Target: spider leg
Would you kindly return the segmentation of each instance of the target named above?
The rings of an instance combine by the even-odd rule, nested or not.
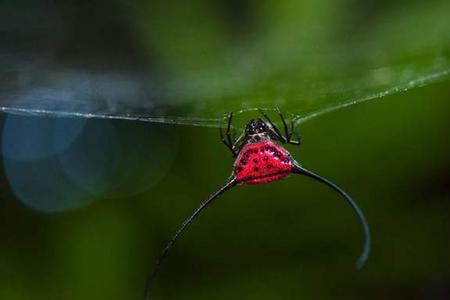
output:
[[[294,121],[291,121],[291,127],[288,139],[290,144],[295,145],[301,145],[301,136],[296,130],[294,127]],[[297,139],[298,140],[293,140],[291,139],[294,134]]]
[[[281,133],[277,127],[271,120],[263,110],[259,109],[258,109],[261,114],[271,126],[273,130],[273,132],[279,140],[283,142],[283,143],[287,143],[287,141],[286,139]]]
[[[232,140],[231,136],[232,120],[233,116],[233,112],[230,112],[229,116],[228,117],[228,121],[226,133],[227,141],[230,146],[232,146],[234,142]]]
[[[150,296],[152,284],[157,275],[162,263],[164,259],[167,255],[169,251],[176,241],[184,231],[200,213],[206,208],[223,193],[227,190],[233,187],[237,184],[237,179],[233,176],[228,179],[228,180],[221,188],[214,193],[210,195],[208,199],[204,202],[186,219],[168,242],[163,250],[151,272],[146,282],[144,298],[146,300],[148,300]]]
[[[232,134],[233,146],[235,145],[238,137],[237,136],[237,132],[236,128],[233,128]]]
[[[225,138],[222,125],[223,125],[223,122],[220,123],[219,131],[220,135],[220,138],[223,144],[232,152],[233,156],[235,156],[236,155],[233,147],[233,143],[230,134],[231,127],[233,114],[232,111],[228,116],[227,126],[226,133],[226,138]]]
[[[299,145],[301,144],[301,140],[300,136],[296,131],[294,127],[294,123],[292,120],[290,124],[290,129],[283,114],[277,106],[276,110],[278,113],[283,124],[284,129],[285,133],[285,143],[288,143],[294,145]],[[292,140],[292,136],[295,135],[297,139],[298,140]]]
[[[244,145],[246,140],[245,137],[246,137],[245,133],[242,133],[238,138],[234,140],[234,143],[232,147],[233,151],[233,156],[236,157],[238,156],[240,150]]]
[[[224,138],[223,131],[222,123],[220,123],[219,131],[220,137],[221,142],[225,144],[225,146],[229,147],[228,143],[227,142]]]
[[[221,142],[228,148],[229,148],[230,151],[232,151],[231,147],[228,143],[223,137],[223,134],[221,130],[220,132],[221,138]]]
[[[292,132],[290,132],[288,127],[287,123],[283,114],[277,106],[276,110],[279,115],[281,120],[283,124],[285,135],[285,139],[287,143],[290,143],[290,139],[292,135]]]

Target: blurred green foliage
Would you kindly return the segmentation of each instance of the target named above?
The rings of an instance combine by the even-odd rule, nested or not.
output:
[[[225,110],[235,110],[243,108],[279,105],[297,114],[302,114],[331,104],[380,92],[421,77],[430,73],[449,69],[450,44],[448,14],[450,7],[448,1],[379,2],[346,0],[338,1],[235,1],[214,2],[200,1],[154,1],[143,4],[132,5],[136,27],[143,37],[142,52],[147,54],[151,62],[166,72],[167,80],[160,84],[168,91],[164,101],[174,102],[183,108],[181,114],[186,115],[190,113],[195,116],[214,115]]]
[[[386,97],[381,101],[356,106],[328,115],[299,127],[304,143],[300,148],[288,147],[293,156],[307,167],[335,181],[354,197],[366,214],[373,233],[373,250],[367,266],[360,272],[352,267],[362,244],[359,225],[351,210],[342,199],[323,186],[308,179],[294,176],[280,182],[257,186],[240,186],[226,193],[193,224],[170,254],[156,283],[152,299],[450,299],[450,263],[448,256],[450,225],[450,142],[448,136],[450,125],[449,82],[441,83]],[[134,39],[147,59],[148,69],[157,69],[161,85],[169,91],[162,102],[180,115],[202,117],[219,116],[229,111],[244,108],[281,106],[283,110],[296,114],[325,107],[343,100],[379,92],[449,66],[449,1],[341,1],[167,1],[100,2],[115,8],[113,18],[125,18],[133,29]],[[17,202],[3,173],[1,178],[0,227],[0,299],[141,299],[146,276],[168,237],[199,203],[224,182],[231,172],[232,158],[219,141],[217,129],[116,121],[117,134],[133,141],[146,140],[148,132],[165,132],[161,140],[174,140],[175,157],[170,169],[158,184],[141,193],[127,196],[97,198],[87,207],[71,212],[50,215],[34,211]],[[130,142],[122,149],[119,173],[135,158],[139,142]],[[240,124],[255,116],[255,111],[238,115]],[[137,166],[132,178],[141,173],[144,166]],[[86,19],[98,17],[85,12]]]

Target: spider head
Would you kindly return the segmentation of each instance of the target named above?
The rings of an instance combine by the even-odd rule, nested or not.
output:
[[[266,133],[270,131],[270,129],[266,122],[260,118],[258,118],[250,121],[247,125],[245,131],[246,135],[250,135],[261,134]]]

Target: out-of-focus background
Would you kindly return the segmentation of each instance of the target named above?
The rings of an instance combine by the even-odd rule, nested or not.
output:
[[[0,1],[0,99],[1,117],[0,228],[0,299],[142,299],[145,279],[167,239],[200,202],[222,185],[231,172],[232,157],[219,140],[217,127],[224,114],[235,110],[237,129],[259,114],[253,109],[262,107],[275,119],[274,107],[280,107],[288,117],[294,119],[303,138],[302,147],[286,146],[296,159],[309,168],[339,184],[359,203],[371,226],[373,237],[372,255],[364,269],[357,271],[353,266],[363,244],[359,225],[349,206],[336,194],[321,184],[299,176],[266,185],[237,187],[226,193],[196,220],[171,252],[154,287],[153,299],[450,299],[450,141],[449,137],[450,119],[450,6],[448,1],[371,1],[367,0],[273,1],[8,1]],[[323,112],[337,105],[373,99],[313,118],[316,111]]]

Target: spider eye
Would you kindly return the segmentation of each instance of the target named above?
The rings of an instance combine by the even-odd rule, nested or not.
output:
[[[267,124],[261,119],[254,119],[249,122],[246,128],[246,133],[250,135],[254,134],[258,134],[267,132],[268,130],[269,129]]]

